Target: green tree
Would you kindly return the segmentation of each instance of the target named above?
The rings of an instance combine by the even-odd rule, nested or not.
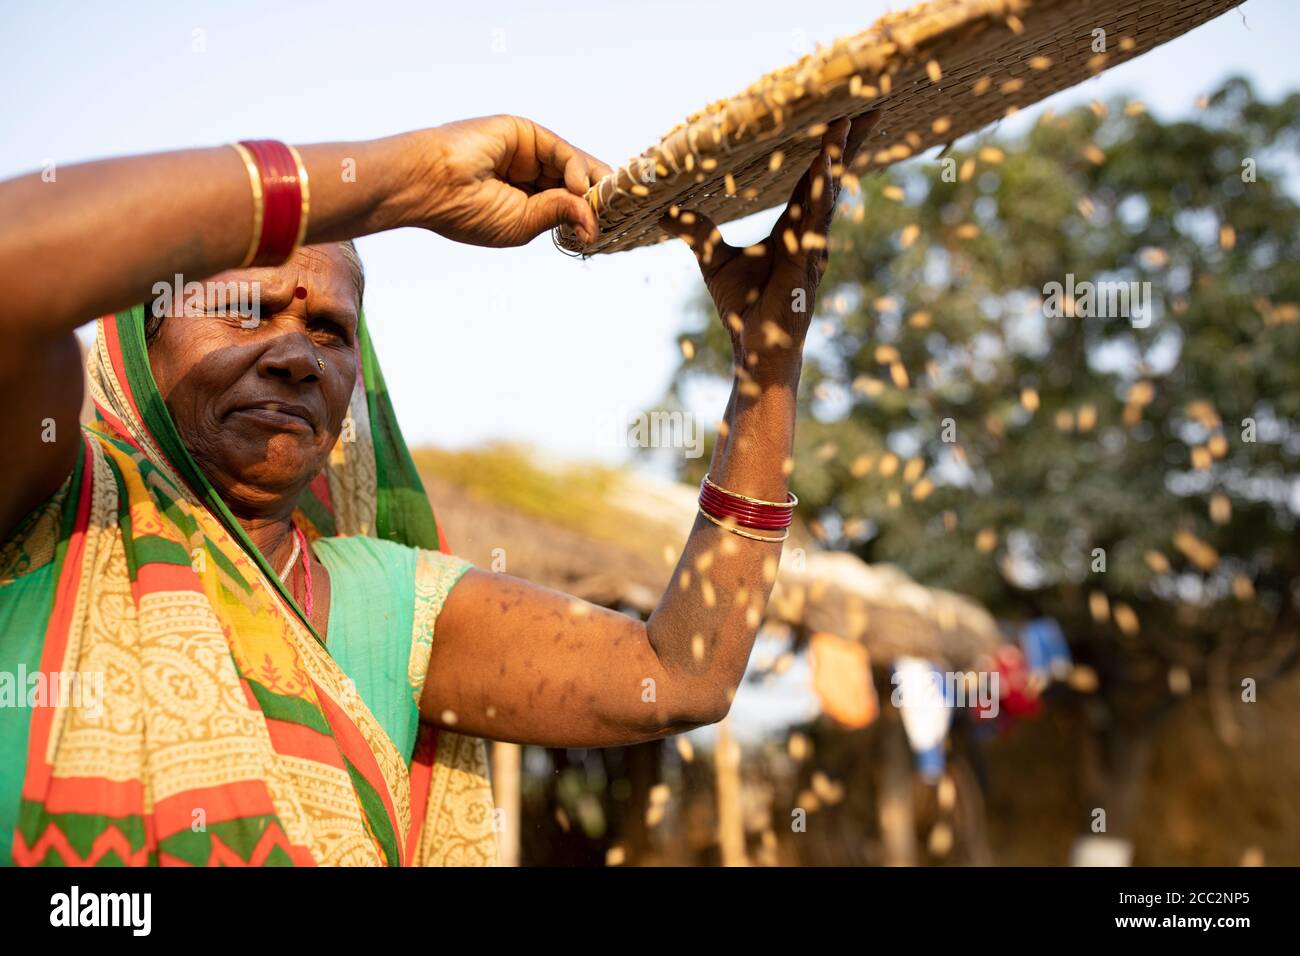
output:
[[[1200,103],[1196,119],[1163,122],[1131,100],[1080,107],[1058,116],[1044,113],[1024,137],[983,139],[861,180],[860,204],[845,203],[832,235],[833,253],[804,367],[793,487],[829,546],[853,551],[869,562],[894,562],[924,583],[963,591],[1006,618],[1048,613],[1061,620],[1078,658],[1096,668],[1110,716],[1139,739],[1147,718],[1168,710],[1170,691],[1212,680],[1236,702],[1246,677],[1262,682],[1294,660],[1300,561],[1295,519],[1300,506],[1300,210],[1293,194],[1300,133],[1300,94],[1262,103],[1245,80],[1231,79]],[[729,376],[729,348],[716,315],[701,301],[688,332],[695,352],[675,373],[671,400],[697,380]],[[1084,283],[1130,283],[1150,292],[1145,311],[1107,317],[1094,313],[1106,298],[1087,300]],[[706,457],[684,463],[683,476],[695,480]]]

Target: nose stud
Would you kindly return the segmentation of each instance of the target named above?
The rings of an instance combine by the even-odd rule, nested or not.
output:
[[[323,360],[318,357],[315,359],[319,369],[323,371],[325,368],[325,364]]]

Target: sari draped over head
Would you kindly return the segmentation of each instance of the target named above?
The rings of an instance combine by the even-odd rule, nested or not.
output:
[[[100,319],[88,365],[97,421],[82,428],[78,464],[61,491],[24,521],[0,554],[0,613],[14,571],[46,570],[0,620],[11,648],[26,635],[42,675],[102,676],[99,705],[31,707],[21,794],[3,792],[8,778],[0,774],[0,799],[18,802],[11,857],[18,865],[269,865],[495,865],[496,847],[484,741],[421,724],[412,751],[400,753],[364,698],[316,634],[298,605],[187,452],[153,379],[144,336],[143,307]],[[449,585],[438,586],[438,558],[450,554],[399,430],[363,318],[359,330],[359,373],[343,435],[324,470],[302,495],[295,516],[309,538],[365,535],[417,548],[412,634],[391,635],[410,648],[410,694],[417,696],[428,662],[435,617]],[[349,583],[332,579],[335,595]]]

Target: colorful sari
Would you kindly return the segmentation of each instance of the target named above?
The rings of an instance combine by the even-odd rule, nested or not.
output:
[[[18,804],[11,862],[20,865],[495,865],[494,814],[483,741],[419,724],[411,715],[428,660],[437,612],[462,563],[450,555],[400,432],[363,319],[358,378],[343,436],[324,471],[301,497],[296,517],[311,538],[364,535],[409,547],[414,585],[408,632],[377,636],[397,650],[374,658],[395,661],[401,686],[377,718],[363,679],[345,673],[185,449],[152,377],[143,330],[143,308],[100,319],[88,364],[97,420],[82,429],[79,460],[67,483],[0,547],[0,670],[39,672],[38,693],[8,713],[0,735],[27,755],[21,776],[13,762],[0,769],[0,799]],[[336,594],[350,582],[331,579]]]

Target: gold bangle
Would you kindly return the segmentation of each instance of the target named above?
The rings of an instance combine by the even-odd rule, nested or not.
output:
[[[798,498],[791,492],[787,491],[790,500],[783,502],[772,502],[747,496],[721,487],[711,480],[710,476],[706,473],[703,480],[708,485],[721,493],[743,500],[750,503],[779,508],[793,507],[798,505]]]
[[[310,201],[309,178],[304,164],[298,151],[294,146],[286,144],[295,161],[302,199],[299,229],[294,249],[300,248],[304,242],[307,231],[310,208]]]
[[[789,536],[788,528],[780,537],[772,537],[755,534],[735,526],[734,522],[727,522],[717,518],[700,508],[699,513],[717,526],[734,534],[757,541],[779,543],[785,541]]]
[[[240,156],[248,173],[252,190],[253,208],[252,234],[246,255],[238,268],[243,269],[248,268],[253,263],[259,247],[263,228],[265,205],[260,171],[249,150],[241,143],[233,142],[229,144]]]

